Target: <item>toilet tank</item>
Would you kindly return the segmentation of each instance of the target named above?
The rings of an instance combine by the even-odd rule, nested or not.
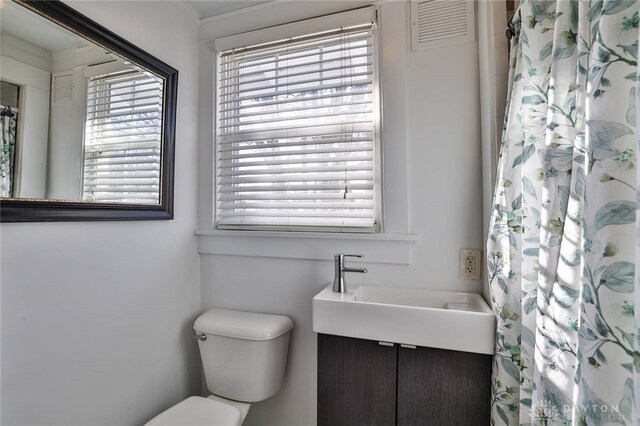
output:
[[[218,308],[214,308],[205,312],[196,319],[194,326],[196,333],[205,335],[206,339],[198,342],[208,389],[214,394],[229,399],[246,402],[257,402],[268,398],[277,393],[281,386],[284,377],[287,358],[289,335],[294,322],[286,316],[255,313]]]

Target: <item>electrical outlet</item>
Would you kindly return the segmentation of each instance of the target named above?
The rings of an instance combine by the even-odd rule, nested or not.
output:
[[[481,258],[482,254],[482,250],[461,249],[459,253],[459,279],[477,280],[481,280],[482,268],[482,262]]]

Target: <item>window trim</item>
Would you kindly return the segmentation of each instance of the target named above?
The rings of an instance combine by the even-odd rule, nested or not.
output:
[[[376,7],[370,6],[337,13],[336,13],[264,28],[223,37],[216,38],[213,42],[213,47],[214,51],[219,52],[236,48],[239,46],[254,45],[282,40],[292,37],[301,36],[324,31],[343,26],[348,26],[359,22],[376,21]]]
[[[384,118],[381,124],[381,137],[392,142],[382,146],[381,161],[384,175],[382,208],[384,216],[384,230],[381,234],[308,233],[255,231],[222,231],[213,228],[214,208],[214,122],[214,98],[216,94],[216,54],[213,41],[235,33],[250,31],[269,25],[274,26],[296,19],[313,17],[306,2],[273,4],[261,7],[259,14],[252,9],[203,21],[199,30],[199,80],[200,94],[198,104],[200,117],[198,129],[198,223],[196,233],[199,253],[203,255],[224,255],[269,258],[303,258],[298,254],[304,252],[306,259],[332,261],[334,252],[345,251],[364,254],[366,263],[410,264],[412,247],[421,240],[421,236],[411,233],[411,167],[409,138],[413,137],[408,126],[406,78],[409,68],[409,39],[406,31],[407,7],[401,1],[376,5],[378,18],[379,66],[381,114]],[[335,1],[315,4],[313,12],[316,16],[334,14],[345,10],[343,4]],[[399,241],[386,240],[387,236],[407,238]],[[323,252],[320,246],[328,250]]]
[[[380,69],[381,56],[377,8],[372,6],[298,21],[215,39],[213,43],[214,67],[213,83],[215,88],[213,99],[213,152],[212,225],[214,230],[222,232],[235,231],[256,233],[281,232],[288,234],[297,234],[322,233],[342,235],[349,234],[384,234],[384,192],[383,165],[384,150],[381,142],[383,111]],[[363,229],[332,226],[303,226],[255,225],[221,226],[217,223],[218,215],[218,191],[220,183],[218,177],[218,134],[220,119],[218,103],[218,95],[220,91],[221,54],[240,47],[284,42],[288,38],[301,37],[333,30],[342,27],[347,27],[364,23],[372,21],[373,83],[374,157],[373,173],[374,195],[374,224],[372,228]]]
[[[195,234],[198,238],[197,250],[199,255],[208,254],[294,259],[307,260],[333,260],[334,253],[348,253],[365,254],[365,258],[359,261],[368,264],[375,263],[409,265],[412,259],[411,254],[413,244],[419,240],[419,236],[415,234],[388,234],[305,232],[259,231],[203,229],[196,229]]]

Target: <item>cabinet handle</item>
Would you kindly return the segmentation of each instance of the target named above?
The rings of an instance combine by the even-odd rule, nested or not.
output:
[[[389,342],[379,341],[378,344],[382,346],[385,346],[392,347],[396,344]]]
[[[401,348],[414,349],[416,349],[416,346],[414,345],[404,344],[400,344]]]

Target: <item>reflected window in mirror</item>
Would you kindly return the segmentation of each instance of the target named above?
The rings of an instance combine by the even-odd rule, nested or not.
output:
[[[151,74],[138,70],[113,73],[97,76],[89,80],[88,87],[83,172],[83,200],[98,202],[127,202],[143,204],[158,204],[160,199],[160,164],[162,120],[162,81]]]
[[[173,163],[178,71],[77,12],[60,1],[3,0],[0,18],[0,48],[1,74],[0,125],[3,138],[0,153],[0,216],[1,221],[169,219],[173,217]]]

